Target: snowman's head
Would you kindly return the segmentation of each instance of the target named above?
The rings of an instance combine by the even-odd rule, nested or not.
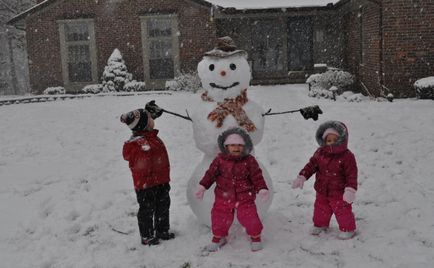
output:
[[[214,100],[220,102],[228,98],[233,98],[240,95],[241,91],[245,89],[249,86],[251,75],[250,67],[247,61],[247,53],[242,50],[231,49],[227,50],[222,50],[217,47],[213,50],[205,54],[202,60],[198,65],[198,75],[201,80],[203,88],[208,92],[208,96]]]

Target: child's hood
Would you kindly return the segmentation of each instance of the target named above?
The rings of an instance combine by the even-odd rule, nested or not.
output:
[[[251,139],[247,132],[240,128],[236,127],[235,128],[231,128],[223,132],[219,135],[218,140],[217,140],[220,151],[225,154],[228,154],[228,152],[225,146],[224,147],[224,142],[228,136],[232,134],[236,134],[240,135],[243,139],[245,143],[243,155],[247,155],[251,153],[253,149],[253,144]]]
[[[333,146],[334,147],[343,147],[343,149],[347,149],[348,140],[349,134],[348,135],[348,130],[344,123],[337,121],[326,121],[318,127],[315,137],[316,137],[316,140],[322,148],[325,144],[323,137],[324,132],[328,129],[331,128],[335,130],[339,133],[339,137],[337,141]]]

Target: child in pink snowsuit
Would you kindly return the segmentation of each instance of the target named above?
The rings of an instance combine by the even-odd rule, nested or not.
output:
[[[341,239],[351,239],[355,234],[356,227],[355,218],[352,209],[352,204],[355,199],[355,194],[357,190],[357,166],[355,158],[352,152],[347,148],[348,140],[348,131],[346,127],[342,122],[334,121],[328,121],[320,125],[316,133],[316,140],[320,146],[299,174],[292,184],[292,188],[302,188],[305,181],[316,172],[316,180],[314,186],[316,193],[316,198],[314,206],[313,222],[314,226],[310,234],[317,235],[328,229],[332,214],[334,214],[339,226],[340,232],[338,237]]]
[[[233,222],[235,210],[237,211],[237,218],[241,225],[245,228],[247,233],[251,238],[251,250],[256,251],[262,249],[261,238],[261,233],[263,226],[259,218],[255,202],[257,192],[261,200],[265,202],[268,198],[268,189],[257,161],[254,156],[249,155],[253,148],[252,142],[248,134],[242,128],[233,128],[225,131],[218,138],[218,144],[221,152],[213,161],[200,182],[197,190],[195,194],[198,199],[202,199],[205,191],[210,188],[213,183],[216,183],[215,192],[215,201],[211,213],[212,230],[213,236],[212,242],[205,249],[209,251],[215,251],[225,244],[229,229]]]

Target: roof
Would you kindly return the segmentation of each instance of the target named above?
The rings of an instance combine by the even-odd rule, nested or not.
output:
[[[46,0],[39,3],[28,9],[17,15],[8,21],[7,24],[14,24],[24,19],[37,11],[42,9],[57,1],[58,0]]]
[[[233,8],[238,10],[255,9],[255,10],[260,9],[287,8],[315,7],[324,7],[329,5],[333,5],[339,2],[341,0],[189,0],[191,1],[199,3],[205,6],[215,6],[223,8]],[[44,8],[59,0],[46,0],[39,3],[10,19],[6,24],[15,24],[30,16],[36,12]]]
[[[341,0],[205,0],[214,5],[219,6],[225,8],[233,8],[241,10],[250,9],[259,9],[282,8],[290,8],[313,7],[324,7],[330,4],[334,5]]]

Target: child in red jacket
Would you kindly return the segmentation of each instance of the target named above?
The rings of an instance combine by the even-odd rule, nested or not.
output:
[[[217,250],[226,243],[226,237],[234,218],[234,212],[237,211],[237,218],[241,225],[245,228],[247,233],[251,238],[251,251],[262,250],[261,233],[263,226],[258,215],[255,201],[257,192],[261,200],[265,202],[269,198],[268,189],[257,161],[250,153],[254,147],[248,134],[242,128],[232,128],[222,133],[218,138],[218,144],[221,152],[213,161],[200,182],[194,196],[202,200],[205,191],[210,188],[213,183],[216,183],[215,192],[215,201],[211,213],[211,217],[213,238],[211,243],[204,249],[211,252]]]
[[[154,129],[154,121],[151,114],[146,109],[137,109],[121,116],[121,122],[126,123],[133,133],[130,139],[124,143],[123,150],[123,156],[125,160],[129,162],[129,167],[132,173],[133,180],[139,206],[137,215],[140,235],[142,244],[149,246],[159,244],[159,239],[168,240],[174,238],[174,233],[169,232],[170,225],[169,220],[170,196],[169,197],[170,185],[170,168],[168,156],[165,146],[161,139],[157,136],[158,130]]]
[[[341,239],[351,239],[355,234],[356,227],[355,218],[352,209],[352,203],[354,202],[357,189],[357,166],[355,158],[352,152],[347,148],[348,140],[348,131],[346,127],[342,122],[334,121],[328,121],[320,125],[316,133],[316,140],[320,146],[299,174],[292,184],[292,188],[303,188],[304,182],[316,172],[316,180],[314,186],[316,193],[316,199],[314,204],[313,227],[310,234],[317,235],[328,229],[332,214],[334,214],[339,226],[340,232],[338,237]]]

